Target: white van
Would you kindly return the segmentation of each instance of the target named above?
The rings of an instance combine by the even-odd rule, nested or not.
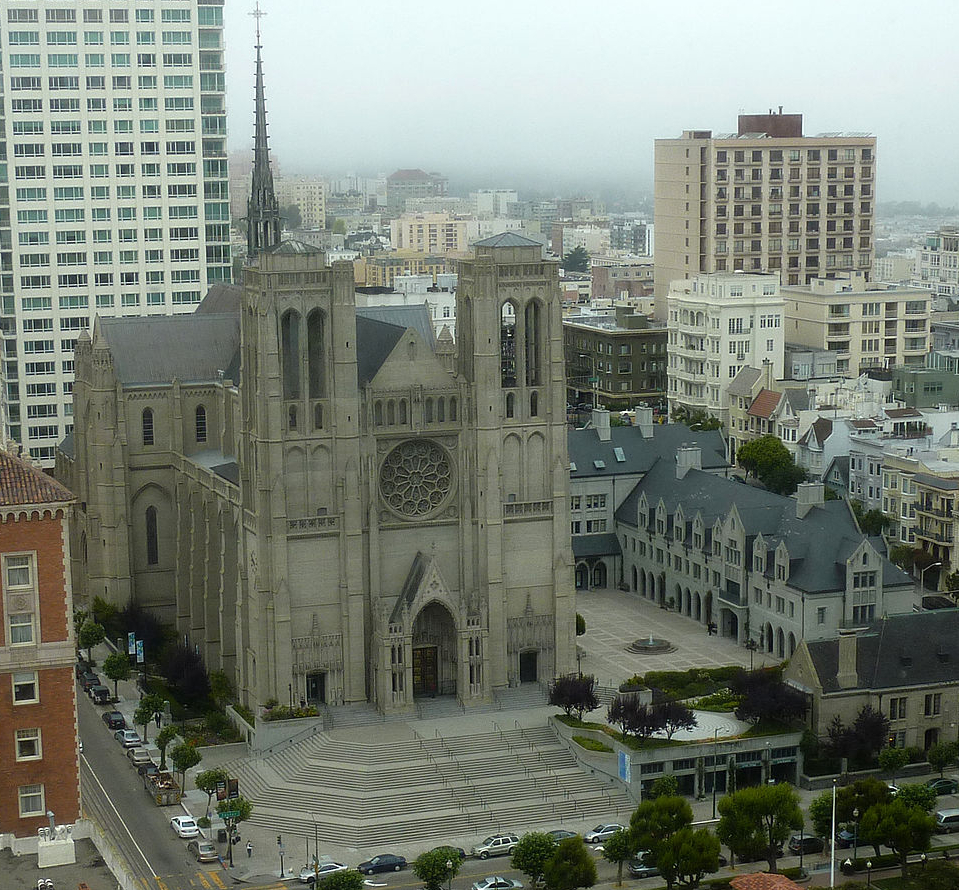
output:
[[[935,813],[936,833],[944,833],[948,832],[959,831],[959,809],[944,809]]]

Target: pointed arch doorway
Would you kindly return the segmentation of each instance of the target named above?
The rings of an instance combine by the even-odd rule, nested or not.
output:
[[[434,697],[438,695],[455,695],[457,691],[457,639],[455,623],[449,610],[439,602],[433,600],[421,610],[414,621],[412,640],[413,697]]]

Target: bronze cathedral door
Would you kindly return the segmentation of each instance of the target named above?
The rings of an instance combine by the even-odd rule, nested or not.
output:
[[[424,646],[413,649],[413,690],[414,696],[436,696],[438,687],[438,646]]]

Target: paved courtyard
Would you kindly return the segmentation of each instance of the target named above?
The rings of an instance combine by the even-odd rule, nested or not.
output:
[[[676,612],[668,611],[634,593],[613,589],[577,591],[577,610],[586,620],[586,634],[578,638],[582,673],[593,674],[600,685],[617,686],[628,677],[652,670],[684,670],[696,667],[711,667],[738,664],[748,668],[750,664],[750,652],[729,639],[708,635],[705,626]],[[650,654],[631,653],[626,647],[636,639],[650,636],[669,640],[675,648],[673,652]],[[753,654],[753,666],[778,663],[773,657],[758,651]]]

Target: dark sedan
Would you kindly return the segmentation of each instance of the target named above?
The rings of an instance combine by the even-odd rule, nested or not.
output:
[[[948,778],[936,778],[926,782],[927,787],[933,788],[937,795],[953,794],[957,792],[959,785],[955,780]]]
[[[404,857],[391,854],[381,854],[370,858],[372,859],[360,863],[357,867],[358,871],[362,874],[369,874],[399,871],[407,866],[407,861]]]
[[[119,711],[109,711],[103,713],[102,717],[103,721],[109,729],[114,731],[124,729],[126,728],[125,718],[123,716]]]

